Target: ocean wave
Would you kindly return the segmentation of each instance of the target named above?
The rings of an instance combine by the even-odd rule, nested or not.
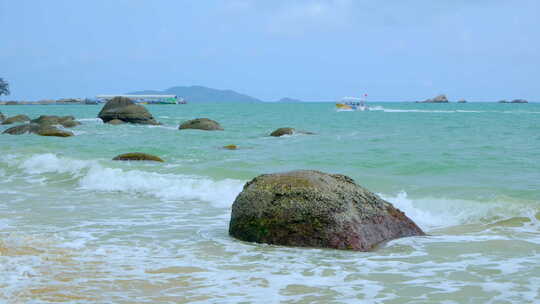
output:
[[[90,160],[76,160],[55,155],[51,153],[34,155],[19,165],[26,173],[33,174],[56,173],[66,173],[73,174],[78,180],[79,189],[106,192],[119,192],[143,194],[150,195],[165,200],[200,200],[209,202],[218,207],[229,207],[244,185],[244,181],[229,179],[215,181],[208,177],[171,174],[107,167],[99,162]]]

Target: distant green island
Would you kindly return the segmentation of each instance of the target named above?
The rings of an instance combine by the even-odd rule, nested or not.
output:
[[[264,102],[261,99],[231,90],[223,90],[205,87],[203,86],[176,86],[163,90],[147,90],[130,92],[126,94],[154,95],[163,94],[172,95],[176,95],[183,98],[189,102],[240,102],[251,103]],[[276,102],[301,102],[301,100],[284,97]]]
[[[222,90],[210,88],[202,86],[175,86],[162,91],[158,90],[148,90],[131,92],[127,94],[141,94],[146,95],[167,94],[180,96],[189,102],[243,102],[250,103],[263,102],[260,99],[244,94],[236,92],[232,90]]]

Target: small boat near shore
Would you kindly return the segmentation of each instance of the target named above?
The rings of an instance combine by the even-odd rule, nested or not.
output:
[[[342,98],[340,102],[336,103],[336,107],[337,111],[368,111],[370,110],[366,103],[367,94],[364,94],[363,98],[353,97],[346,97]]]

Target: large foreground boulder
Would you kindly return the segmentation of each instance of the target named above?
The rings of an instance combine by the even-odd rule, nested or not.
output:
[[[182,123],[179,127],[180,130],[187,129],[194,129],[210,131],[219,130],[224,130],[220,125],[219,123],[213,120],[206,118],[199,118],[191,120]]]
[[[24,122],[30,121],[30,118],[28,116],[24,115],[15,115],[17,116],[13,116],[6,119],[1,123],[4,125],[11,124],[15,123]]]
[[[31,123],[27,123],[29,124],[24,124],[9,128],[4,131],[3,134],[17,135],[28,134],[36,134],[42,136],[69,137],[75,135],[71,132],[59,129],[51,125]]]
[[[423,231],[401,211],[368,190],[358,185],[349,177],[337,174],[329,174],[317,171],[293,171],[291,172],[262,175],[247,183],[233,204],[229,230],[230,235],[244,241],[292,246],[345,249],[367,251],[383,242],[402,237],[424,235]]]
[[[152,155],[144,153],[136,152],[132,152],[134,153],[127,153],[119,155],[113,158],[113,160],[120,161],[151,161],[164,162],[164,160],[157,156]]]
[[[146,124],[155,125],[159,124],[153,117],[147,109],[141,105],[135,104],[131,99],[122,97],[115,97],[106,103],[105,105],[99,113],[98,116],[101,119],[106,123],[110,121],[115,119],[120,120],[124,122],[138,124]]]

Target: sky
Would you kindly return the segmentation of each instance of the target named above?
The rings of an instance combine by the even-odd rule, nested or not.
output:
[[[280,0],[91,0],[0,0],[0,27],[2,31],[0,42],[0,76],[9,82],[12,94],[2,100],[36,100],[49,98],[92,97],[99,94],[113,94],[139,90],[198,85],[221,89],[230,89],[265,100],[289,97],[311,101],[324,100],[331,101],[346,96],[356,96],[367,93],[373,101],[398,101],[423,100],[444,93],[452,100],[487,101],[521,98],[540,102],[540,0]]]

